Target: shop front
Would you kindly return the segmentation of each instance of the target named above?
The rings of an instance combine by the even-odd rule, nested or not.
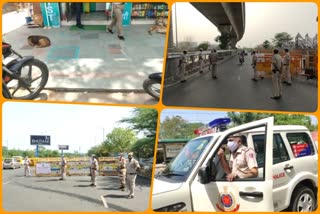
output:
[[[128,25],[137,23],[144,24],[148,24],[152,23],[156,18],[161,17],[168,18],[168,8],[167,4],[163,3],[125,3],[125,8],[123,12],[123,24]],[[41,5],[41,13],[43,17],[44,22],[44,26],[54,26],[58,27],[66,25],[74,25],[76,18],[76,10],[75,4],[80,4],[78,3],[65,3],[59,2],[61,3],[33,3]],[[87,25],[94,24],[105,24],[112,19],[113,11],[112,3],[92,2],[85,3],[80,3],[82,11],[81,18],[82,23]]]

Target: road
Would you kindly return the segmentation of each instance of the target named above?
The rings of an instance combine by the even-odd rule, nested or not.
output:
[[[218,79],[212,79],[210,72],[199,73],[184,83],[180,83],[173,86],[164,88],[163,99],[163,104],[169,106],[199,107],[240,109],[261,110],[293,111],[302,112],[313,112],[317,110],[317,86],[314,80],[303,80],[301,77],[293,79],[293,84],[289,86],[283,84],[283,91],[282,98],[278,100],[269,99],[272,95],[272,84],[270,76],[256,82],[252,81],[253,73],[250,63],[250,57],[246,56],[245,63],[241,66],[238,62],[238,57],[234,57],[226,61],[222,64],[218,65]]]
[[[136,181],[136,185],[135,198],[131,199],[127,199],[128,191],[123,192],[119,190],[119,178],[116,176],[99,176],[97,182],[97,187],[88,186],[91,184],[89,176],[77,176],[69,177],[64,181],[60,181],[58,177],[34,177],[36,176],[26,177],[23,176],[23,168],[12,170],[3,170],[2,188],[3,206],[4,210],[9,211],[96,211],[110,212],[115,211],[144,211],[148,209],[149,198],[150,194],[150,181],[139,176]]]

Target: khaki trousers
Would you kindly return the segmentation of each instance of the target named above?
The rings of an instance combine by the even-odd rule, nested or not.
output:
[[[134,195],[135,185],[136,176],[138,175],[134,174],[128,174],[128,172],[126,177],[127,179],[127,185],[130,192],[129,191],[129,195]]]
[[[281,84],[281,75],[279,71],[275,72],[277,73],[272,72],[272,92],[274,97],[282,96],[281,95],[282,91]]]
[[[110,25],[109,24],[109,29],[112,30],[115,25],[117,28],[118,36],[123,36],[122,18],[122,12],[120,8],[116,7],[115,6],[113,19],[112,21]]]

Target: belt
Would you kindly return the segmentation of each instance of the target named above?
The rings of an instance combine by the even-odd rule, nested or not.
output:
[[[127,173],[130,175],[135,175],[137,173]]]

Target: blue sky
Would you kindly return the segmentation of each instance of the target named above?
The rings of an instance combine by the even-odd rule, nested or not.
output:
[[[21,149],[33,149],[36,147],[30,145],[30,135],[51,135],[51,146],[47,146],[48,149],[58,150],[58,145],[69,145],[69,152],[79,151],[84,153],[93,146],[100,144],[105,136],[109,133],[116,127],[127,127],[129,124],[121,124],[116,122],[123,118],[130,117],[134,108],[130,107],[121,107],[101,106],[83,105],[55,104],[6,102],[3,105],[2,137],[4,146],[8,146],[11,150],[12,148]]]

